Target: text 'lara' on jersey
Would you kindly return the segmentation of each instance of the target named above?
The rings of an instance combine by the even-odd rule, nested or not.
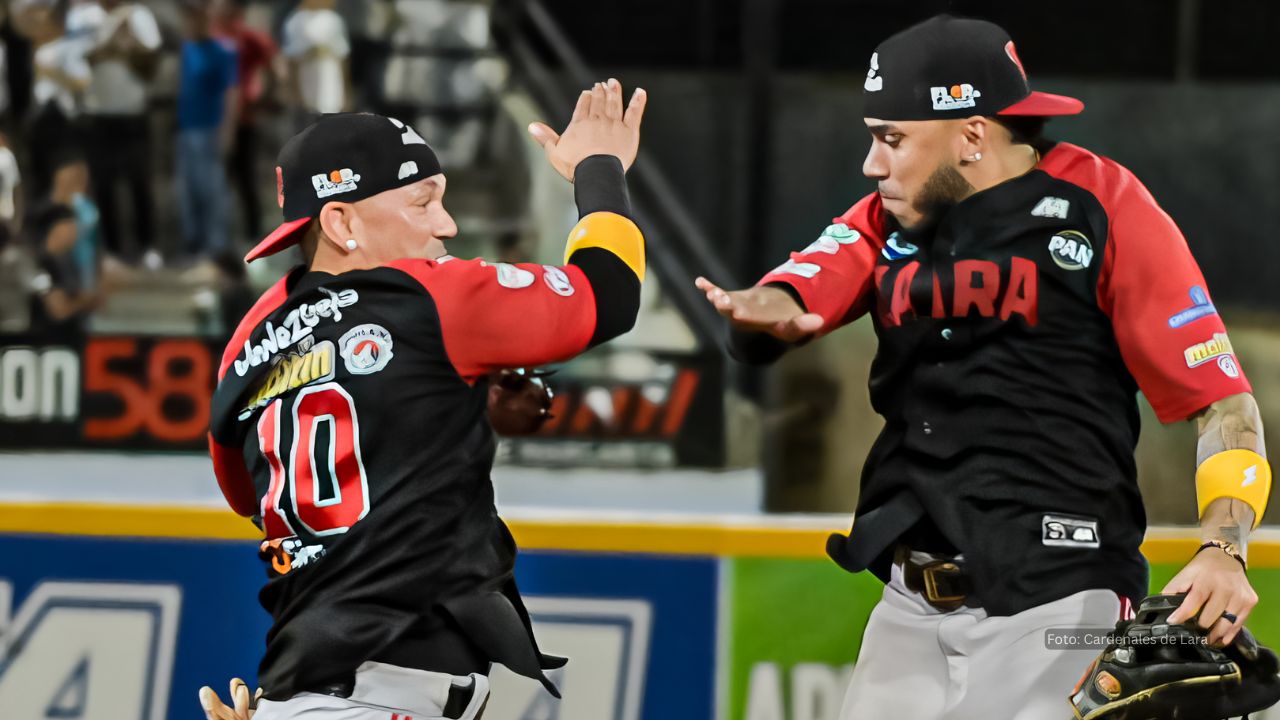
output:
[[[1009,614],[1089,588],[1109,588],[1136,601],[1147,593],[1147,568],[1139,549],[1147,523],[1136,480],[1134,449],[1140,428],[1135,392],[1140,387],[1163,423],[1186,419],[1224,396],[1251,391],[1182,233],[1139,181],[1119,164],[1067,143],[1044,144],[1040,163],[1031,172],[971,196],[950,209],[925,237],[890,231],[878,194],[869,195],[840,217],[812,244],[760,280],[789,289],[808,311],[823,316],[825,333],[870,313],[880,342],[868,383],[872,405],[887,421],[865,464],[857,512],[850,537],[832,536],[828,553],[850,572],[869,568],[886,581],[894,541],[923,518],[964,554],[980,599],[991,614]],[[784,350],[771,338],[734,333],[730,350],[745,361],[768,361]]]
[[[263,295],[241,324],[224,354],[212,408],[210,447],[219,484],[232,509],[261,526],[269,579],[259,598],[274,620],[258,676],[268,698],[279,699],[349,679],[360,662],[386,656],[407,639],[442,627],[459,628],[486,656],[557,691],[542,672],[564,661],[539,653],[512,577],[516,546],[495,510],[490,474],[495,450],[494,435],[485,417],[488,373],[506,367],[529,367],[564,360],[630,329],[636,317],[645,261],[643,235],[631,219],[622,167],[616,157],[594,156],[577,166],[575,191],[582,219],[570,234],[564,266],[488,263],[476,259],[400,260],[381,267],[332,275],[298,267]]]

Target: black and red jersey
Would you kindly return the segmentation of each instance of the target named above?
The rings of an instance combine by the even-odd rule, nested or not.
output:
[[[967,558],[981,601],[991,614],[1009,614],[1089,588],[1109,588],[1134,599],[1146,595],[1148,573],[1139,549],[1146,528],[1133,453],[1140,427],[1134,391],[1141,389],[1163,422],[1186,419],[1222,397],[1251,390],[1182,234],[1141,183],[1126,168],[1071,144],[1044,145],[1042,159],[1031,172],[970,196],[948,211],[928,233],[890,232],[877,193],[866,197],[834,222],[816,241],[760,281],[788,286],[808,310],[824,316],[826,333],[867,313],[880,340],[869,383],[871,402],[886,423],[865,464],[856,518],[849,540],[836,535],[828,548],[834,559],[852,572],[868,568],[887,579],[889,555],[895,541],[924,518]]]
[[[621,259],[599,246],[574,251],[566,265],[490,264],[480,260],[401,260],[382,267],[333,275],[299,267],[269,290],[244,319],[224,355],[213,402],[210,445],[218,480],[233,510],[254,518],[264,532],[269,579],[259,598],[274,620],[258,678],[269,699],[280,699],[349,680],[357,666],[368,659],[432,670],[430,658],[406,657],[405,643],[446,627],[461,632],[490,659],[549,685],[542,671],[557,661],[539,653],[512,577],[517,546],[496,512],[490,475],[496,443],[486,417],[488,373],[501,368],[535,366],[563,360],[629,329],[638,310],[640,281]],[[618,185],[622,167],[613,159]]]

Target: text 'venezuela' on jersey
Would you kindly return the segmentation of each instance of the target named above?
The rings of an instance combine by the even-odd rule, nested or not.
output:
[[[1140,387],[1163,422],[1183,420],[1226,396],[1251,391],[1197,266],[1177,226],[1127,168],[1074,145],[1046,143],[1035,170],[967,198],[949,211],[926,238],[888,232],[878,194],[866,196],[828,228],[818,240],[760,281],[789,287],[807,309],[825,318],[824,333],[870,313],[880,342],[868,382],[873,406],[887,421],[865,464],[856,516],[850,537],[834,536],[827,550],[850,572],[870,569],[886,582],[894,541],[924,517],[965,555],[980,600],[990,614],[1010,614],[1090,588],[1109,588],[1137,602],[1147,591],[1147,566],[1139,551],[1147,523],[1136,480],[1134,449],[1140,429],[1135,393]],[[769,337],[734,333],[730,349],[744,361],[769,361],[783,350]]]
[[[459,628],[488,657],[557,691],[542,672],[564,661],[539,652],[513,578],[516,544],[495,510],[490,473],[496,446],[486,415],[488,373],[501,368],[534,366],[564,360],[626,331],[635,323],[644,260],[643,237],[630,218],[621,165],[616,158],[594,157],[577,166],[575,191],[582,220],[570,236],[567,265],[491,264],[478,260],[401,260],[382,267],[333,275],[296,268],[267,292],[244,319],[224,353],[212,407],[210,446],[217,478],[229,505],[264,529],[263,555],[270,572],[259,600],[274,620],[258,675],[267,698],[280,700],[333,683],[348,682],[364,660],[405,656],[403,644],[446,626]],[[435,670],[424,657],[420,669]]]

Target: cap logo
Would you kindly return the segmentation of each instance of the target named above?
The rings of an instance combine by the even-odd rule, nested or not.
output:
[[[975,107],[977,98],[981,97],[981,92],[975,89],[968,83],[947,87],[931,86],[932,105],[934,110],[943,111]]]
[[[398,179],[402,180],[406,178],[410,177],[419,173],[419,169],[415,161],[410,160],[402,163],[398,172]]]
[[[360,174],[355,174],[349,167],[344,169],[331,171],[327,175],[322,173],[312,176],[312,182],[318,198],[322,198],[355,190],[361,178]]]
[[[867,92],[877,92],[883,89],[883,78],[876,74],[879,70],[878,57],[878,52],[872,54],[870,62],[870,68],[867,73],[866,79],[864,83],[864,90]]]
[[[1027,74],[1024,67],[1017,54],[1013,41],[1012,40],[1005,44],[1005,52],[1012,62],[1016,65],[1025,82],[1027,79]]]
[[[426,145],[426,141],[410,127],[395,118],[387,118],[392,124],[403,131],[401,138],[403,145],[419,144]]]
[[[276,174],[277,196],[277,203],[280,208],[284,208],[284,197],[283,182],[282,167],[278,165],[275,169]]]

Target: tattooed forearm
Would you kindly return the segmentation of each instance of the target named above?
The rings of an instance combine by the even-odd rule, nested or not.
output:
[[[1216,453],[1234,449],[1248,449],[1265,457],[1261,416],[1256,402],[1251,394],[1236,394],[1213,404],[1197,417],[1199,436],[1197,451],[1197,466]],[[1246,503],[1238,499],[1222,497],[1210,503],[1201,519],[1201,539],[1229,542],[1238,546],[1242,554],[1246,553],[1247,538],[1254,522],[1254,510]]]
[[[1217,538],[1238,545],[1243,545],[1245,539],[1240,527],[1238,525],[1234,526],[1222,526],[1218,528]]]
[[[1213,455],[1230,449],[1248,449],[1266,457],[1261,416],[1257,403],[1251,394],[1245,393],[1227,397],[1211,405],[1196,418],[1198,427],[1197,466]]]
[[[1222,497],[1210,503],[1201,519],[1201,542],[1211,540],[1231,543],[1239,548],[1242,555],[1247,557],[1247,539],[1254,522],[1254,511],[1244,502],[1238,499]]]

